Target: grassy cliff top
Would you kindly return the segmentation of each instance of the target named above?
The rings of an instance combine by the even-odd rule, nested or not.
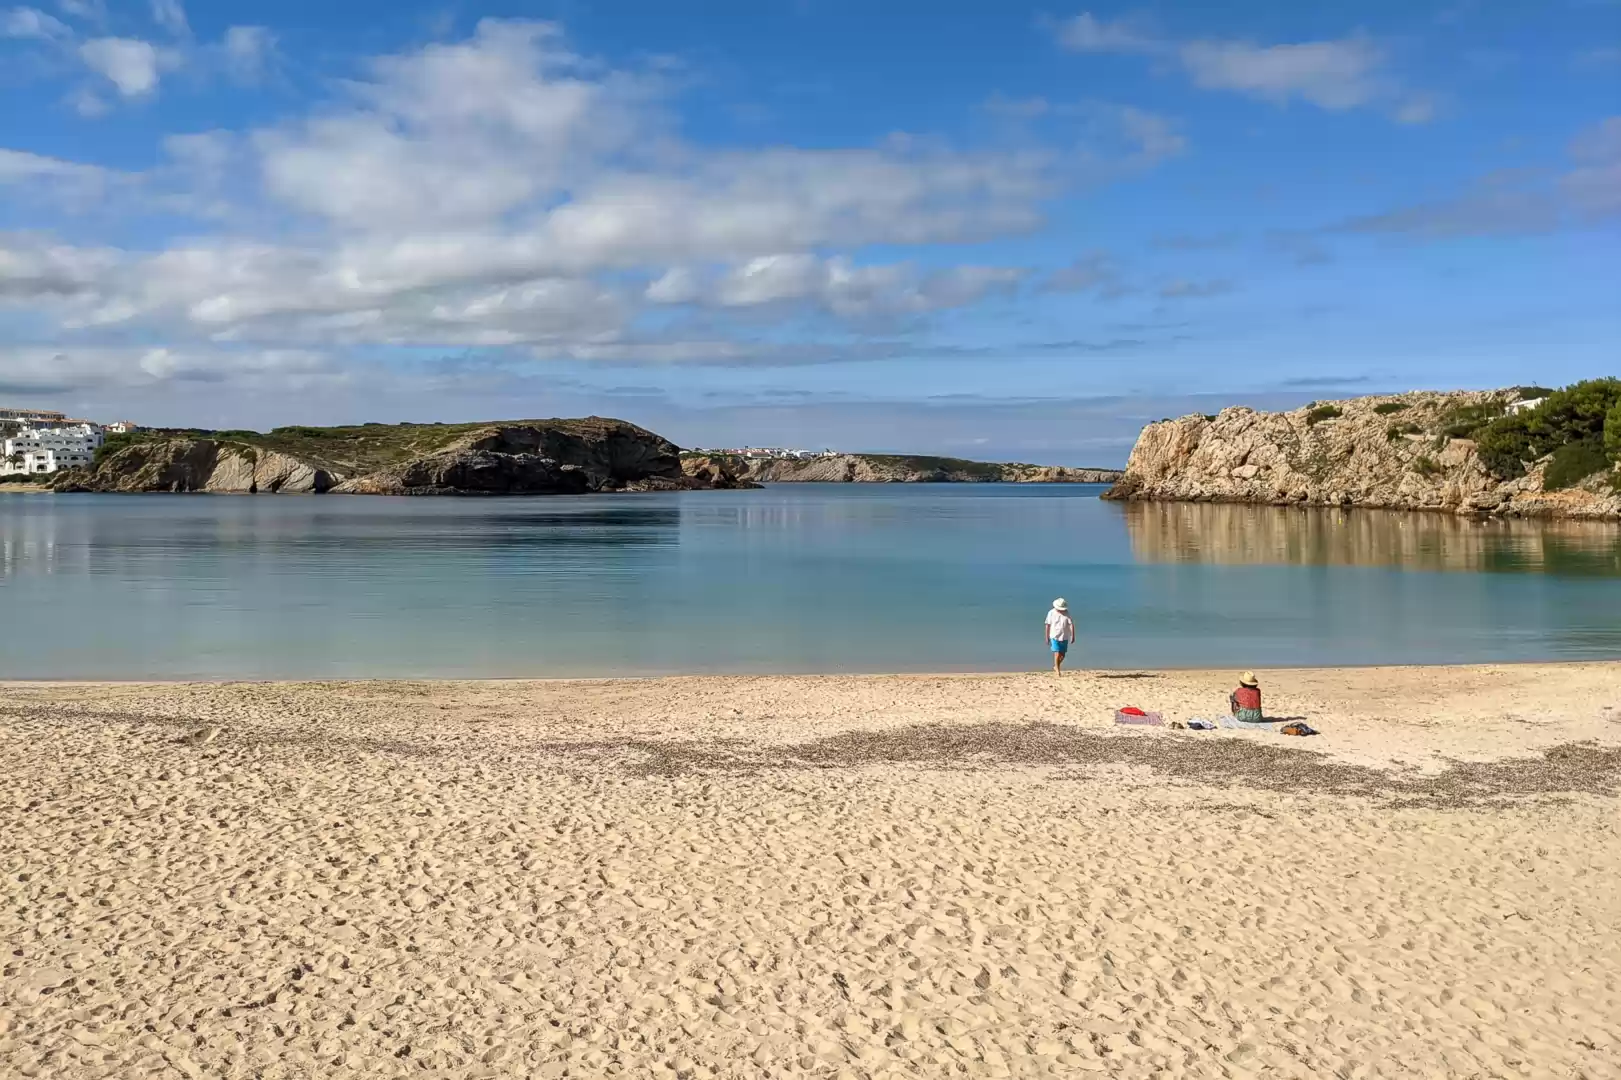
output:
[[[128,446],[178,439],[206,440],[284,454],[323,468],[345,474],[365,473],[444,450],[465,436],[496,427],[544,427],[583,437],[599,436],[625,422],[597,417],[575,419],[498,420],[448,424],[378,423],[331,427],[295,425],[275,428],[266,433],[239,429],[155,428],[109,436],[98,458]]]

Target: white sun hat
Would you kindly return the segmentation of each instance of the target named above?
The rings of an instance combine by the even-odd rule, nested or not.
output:
[[[1052,605],[1055,610],[1062,611],[1067,611],[1068,607],[1067,601],[1061,597],[1054,600]]]

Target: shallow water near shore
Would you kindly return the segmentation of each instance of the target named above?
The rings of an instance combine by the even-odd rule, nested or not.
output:
[[[0,607],[8,626],[0,677],[108,679],[581,676],[688,672],[1016,670],[1046,666],[1040,620],[1054,595],[1069,598],[1082,637],[1072,663],[1090,667],[1286,666],[1621,658],[1621,527],[1605,524],[1474,521],[1436,514],[1101,502],[1095,485],[778,485],[762,491],[504,499],[403,499],[326,497],[0,496]]]

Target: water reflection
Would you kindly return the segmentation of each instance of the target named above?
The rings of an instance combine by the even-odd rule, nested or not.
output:
[[[1614,577],[1621,574],[1621,526],[1606,523],[1471,519],[1440,513],[1179,503],[1134,503],[1121,506],[1135,559],[1149,563],[1179,562],[1242,565],[1279,565],[1397,566],[1408,569],[1488,572],[1536,572],[1564,575]]]
[[[1115,505],[1077,487],[789,485],[761,491],[501,499],[205,498],[187,495],[47,497],[0,495],[0,611],[29,629],[0,648],[0,677],[136,678],[601,675],[713,671],[1005,670],[1045,664],[1030,627],[1055,594],[1082,605],[1088,666],[1231,666],[1600,658],[1621,655],[1621,528],[1589,525],[1466,521],[1440,516],[1185,505]],[[1408,573],[1415,568],[1511,573]]]

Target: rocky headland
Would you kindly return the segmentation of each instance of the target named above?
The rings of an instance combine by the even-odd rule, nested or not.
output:
[[[1121,470],[1044,466],[1016,463],[990,463],[931,456],[868,454],[842,454],[804,459],[746,459],[739,456],[695,454],[684,456],[683,463],[689,475],[719,468],[750,481],[765,483],[811,482],[871,483],[1114,483],[1123,477]]]
[[[1243,407],[1149,424],[1141,433],[1122,477],[1104,497],[1118,500],[1218,502],[1434,510],[1459,514],[1610,520],[1621,520],[1621,475],[1610,457],[1621,433],[1605,443],[1606,409],[1612,426],[1621,415],[1621,385],[1612,380],[1596,380],[1561,391],[1418,392],[1318,403],[1288,412],[1266,413]]]
[[[365,425],[335,428],[286,427],[268,433],[156,430],[110,440],[91,468],[60,473],[52,486],[58,491],[361,494],[388,495],[481,494],[556,494],[747,487],[754,485],[720,465],[702,475],[684,470],[678,447],[657,434],[621,420],[592,417],[581,419],[511,421],[455,425]]]

